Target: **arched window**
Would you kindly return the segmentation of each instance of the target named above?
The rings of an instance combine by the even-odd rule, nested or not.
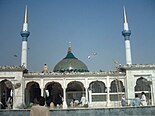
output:
[[[1,99],[0,109],[5,109],[7,106],[7,101],[8,99],[11,95],[11,91],[13,88],[12,89],[12,85],[11,81],[9,81],[5,79],[6,80],[2,80],[0,83],[0,101]],[[2,104],[3,104],[3,105],[2,106]]]
[[[116,79],[111,82],[110,91],[110,100],[113,101],[120,101],[121,99],[121,97],[123,93],[121,92],[125,92],[125,87],[123,86],[123,82],[117,79]]]
[[[135,89],[135,91],[150,91],[151,89],[149,83],[149,81],[146,81],[148,80],[142,77],[141,76],[138,80],[137,78]]]
[[[50,103],[53,102],[56,107],[57,104],[61,105],[62,104],[63,90],[60,84],[61,83],[55,82],[48,82],[45,87],[46,93],[46,100],[47,106],[50,106]]]
[[[135,92],[141,99],[142,92],[146,93],[145,94],[149,105],[152,104],[151,95],[151,89],[150,85],[151,87],[151,82],[146,79],[142,77],[141,77],[137,79],[135,88]]]
[[[89,88],[92,92],[92,100],[93,102],[100,101],[106,101],[106,88],[104,83],[100,81],[94,81],[90,83]]]
[[[115,80],[111,82],[110,90],[112,90],[109,92],[113,93],[118,92],[125,92],[125,89],[123,85],[123,82],[117,79],[115,79]]]
[[[100,81],[95,81],[91,83],[90,84],[90,88],[92,91],[92,93],[105,93],[106,88],[104,83]]]
[[[36,82],[31,82],[27,83],[25,90],[25,102],[27,105],[31,103],[34,103],[35,101],[35,99],[39,98],[41,95],[41,90],[39,84]]]
[[[67,86],[66,93],[66,96],[67,100],[66,98],[68,106],[70,106],[70,103],[73,101],[71,100],[76,100],[80,102],[82,96],[85,96],[85,89],[83,83],[82,83],[79,81],[74,81],[70,82]]]

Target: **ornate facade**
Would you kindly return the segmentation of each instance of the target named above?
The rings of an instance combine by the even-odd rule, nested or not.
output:
[[[39,73],[35,72],[26,72],[23,67],[11,66],[0,66],[0,94],[1,102],[6,105],[9,97],[12,96],[13,98],[13,108],[17,108],[24,104],[30,104],[34,102],[34,99],[40,96],[44,96],[48,102],[51,97],[54,104],[61,104],[61,98],[63,98],[63,108],[71,107],[70,102],[74,99],[80,101],[83,96],[88,100],[88,107],[117,107],[121,106],[120,101],[121,101],[121,97],[124,93],[128,101],[134,98],[135,94],[139,94],[139,97],[141,97],[141,92],[145,92],[147,97],[147,101],[148,105],[154,105],[155,101],[154,102],[155,96],[155,65],[125,65],[117,67],[118,71],[108,72],[53,72],[49,73],[49,72],[43,73],[45,72]],[[11,85],[7,82],[10,81]]]
[[[48,66],[45,64],[44,68],[42,73],[37,72],[33,72],[27,71],[27,50],[27,41],[29,34],[28,29],[27,6],[26,8],[25,17],[26,17],[24,22],[23,29],[21,33],[22,39],[23,37],[22,44],[22,53],[21,66],[0,66],[0,108],[7,108],[11,98],[11,107],[15,109],[23,106],[28,105],[35,103],[35,99],[43,95],[46,99],[46,104],[49,105],[51,101],[56,106],[62,104],[62,108],[72,107],[72,100],[82,102],[81,99],[85,99],[85,103],[81,105],[86,105],[89,107],[120,107],[122,103],[120,103],[122,95],[126,95],[125,96],[129,104],[131,100],[135,97],[135,94],[138,94],[141,98],[141,92],[145,92],[147,99],[147,105],[155,105],[155,65],[132,64],[130,47],[129,30],[127,20],[125,20],[124,25],[124,30],[122,33],[125,39],[126,51],[126,58],[127,60],[126,65],[118,65],[116,68],[117,70],[109,72],[89,72],[88,67],[84,63],[74,56],[71,50],[71,46],[69,46],[67,55],[56,65],[52,72],[48,72]],[[126,19],[126,14],[124,8],[124,12],[125,16],[124,19]],[[78,102],[76,107],[80,107],[79,106]]]

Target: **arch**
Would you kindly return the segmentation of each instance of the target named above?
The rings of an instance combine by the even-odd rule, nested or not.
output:
[[[82,83],[78,81],[73,81],[69,83],[68,83],[66,91],[84,91],[85,89],[83,83]]]
[[[148,80],[142,77],[141,77],[139,78],[138,78],[136,82],[135,91],[151,91],[151,90],[150,86],[149,81],[146,81]]]
[[[0,109],[5,109],[7,106],[7,101],[10,96],[12,96],[11,93],[12,89],[13,90],[11,81],[9,81],[5,79],[4,81],[3,79],[0,83],[0,100],[3,105],[0,105]],[[9,82],[8,86],[7,83],[5,82]]]
[[[112,81],[110,87],[110,100],[113,101],[120,101],[121,99],[122,94],[125,94],[121,92],[125,92],[125,87],[123,86],[123,82],[117,79],[116,79]]]
[[[137,79],[135,88],[133,89],[135,89],[135,93],[141,98],[142,94],[142,92],[145,92],[146,97],[149,105],[153,103],[152,102],[151,98],[152,100],[151,95],[151,82],[144,78],[145,77],[141,77]]]
[[[73,81],[69,83],[68,83],[66,91],[66,97],[67,105],[70,106],[70,104],[73,99],[79,101],[80,102],[82,96],[85,96],[85,89],[83,83],[78,81]]]
[[[94,81],[90,83],[89,86],[90,91],[91,89],[92,95],[92,100],[93,102],[102,101],[106,101],[106,88],[105,83],[101,81]],[[97,94],[92,94],[95,93]],[[104,92],[105,94],[103,94]]]
[[[27,83],[25,90],[25,103],[27,104],[34,103],[34,101],[35,99],[40,97],[41,95],[41,90],[39,84],[36,82],[32,81],[32,82]]]
[[[62,104],[63,90],[61,84],[57,82],[49,82],[45,85],[46,97],[46,102],[49,107],[50,105],[50,103],[53,102],[56,107],[57,104],[61,105]]]
[[[106,87],[104,82],[100,81],[94,81],[89,84],[89,89],[93,90],[92,91],[92,93],[105,93],[106,91]]]
[[[123,82],[117,79],[116,79],[111,82],[110,91],[111,93],[124,92],[125,92],[125,87],[123,86]]]

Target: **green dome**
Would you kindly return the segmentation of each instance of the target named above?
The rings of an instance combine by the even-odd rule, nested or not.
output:
[[[89,72],[87,67],[83,62],[79,60],[72,54],[71,49],[70,47],[68,50],[67,56],[66,54],[66,57],[56,64],[56,66],[55,66],[53,71],[56,72]]]

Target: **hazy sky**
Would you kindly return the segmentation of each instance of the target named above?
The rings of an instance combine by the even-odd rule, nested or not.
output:
[[[131,39],[132,56],[133,64],[155,64],[155,0],[0,0],[0,65],[21,65],[21,47],[22,39],[20,33],[22,29],[24,14],[25,6],[28,6],[29,23],[29,27],[30,35],[28,39],[28,69],[31,71],[41,71],[43,66],[45,63],[49,66],[49,70],[52,71],[55,65],[67,55],[68,42],[71,41],[72,43],[72,51],[75,56],[86,64],[90,71],[109,70],[114,70],[114,64],[113,60],[117,61],[121,64],[125,64],[125,58],[124,39],[121,33],[123,29],[123,5],[125,5],[130,29],[132,33],[131,34]],[[97,55],[93,55],[93,53],[97,53]],[[15,54],[18,57],[14,57]],[[87,57],[90,56],[90,59]]]

